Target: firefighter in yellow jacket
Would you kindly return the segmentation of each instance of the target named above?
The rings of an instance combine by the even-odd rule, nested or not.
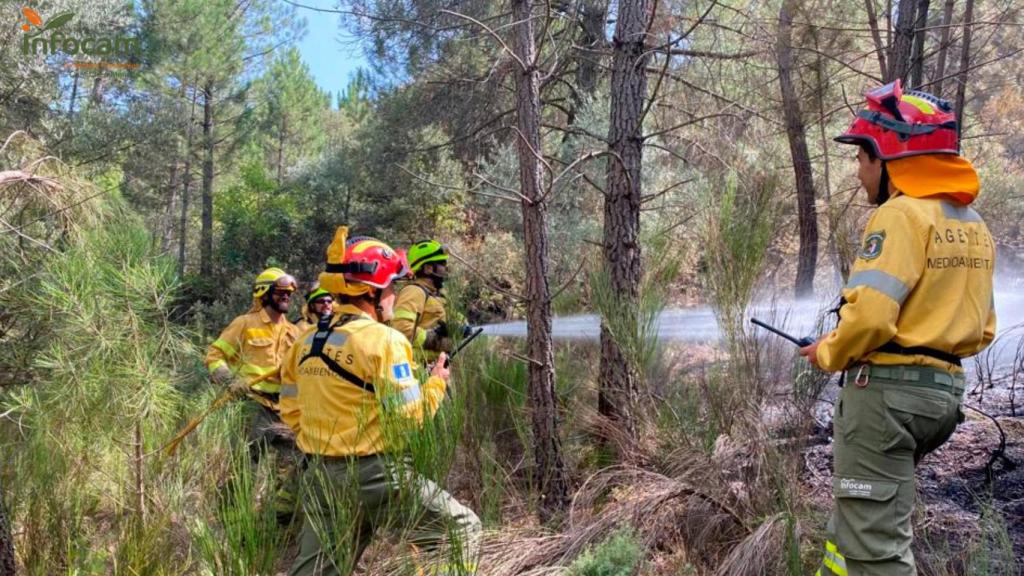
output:
[[[298,455],[290,438],[282,436],[275,426],[280,424],[277,405],[280,389],[279,369],[285,355],[295,341],[297,329],[286,317],[296,285],[295,279],[278,268],[268,268],[257,277],[253,285],[252,306],[248,312],[234,319],[209,347],[205,362],[214,382],[229,386],[240,395],[244,395],[253,401],[248,434],[249,445],[254,461],[262,452],[273,449],[276,458],[278,493],[274,506],[282,523],[289,519],[296,503],[291,484]]]
[[[328,249],[326,270],[320,277],[320,286],[336,297],[334,316],[320,320],[315,331],[308,331],[289,353],[282,370],[281,417],[295,432],[297,445],[307,458],[304,499],[305,521],[300,538],[300,549],[290,575],[349,575],[376,531],[386,528],[410,528],[412,543],[436,560],[432,574],[474,574],[481,525],[476,515],[431,481],[417,474],[402,456],[405,438],[436,412],[445,396],[449,372],[442,354],[423,383],[417,379],[410,343],[402,334],[383,323],[392,317],[395,297],[392,283],[407,274],[405,256],[371,237],[346,241],[347,228],[341,227]]]
[[[431,361],[441,352],[452,352],[452,331],[455,327],[449,326],[446,314],[446,299],[443,291],[444,283],[448,275],[448,252],[444,245],[433,239],[412,244],[408,251],[408,260],[415,279],[403,287],[397,297],[392,327],[404,334],[409,340],[420,359]]]
[[[318,321],[325,316],[331,316],[333,311],[333,298],[330,293],[316,285],[306,296],[306,303],[303,307],[300,316],[300,320],[296,323],[297,329],[297,333],[300,334],[317,325]]]
[[[979,180],[971,162],[960,156],[956,116],[949,103],[924,92],[902,92],[899,81],[868,93],[866,107],[837,142],[858,145],[858,176],[870,201],[878,205],[865,230],[862,245],[843,291],[838,328],[800,352],[811,362],[828,371],[846,370],[848,378],[834,410],[834,504],[820,575],[915,575],[911,520],[915,496],[914,469],[922,457],[945,443],[963,418],[961,408],[965,382],[961,359],[979,353],[993,340],[996,323],[993,296],[994,242],[980,215],[969,206],[979,193]]]

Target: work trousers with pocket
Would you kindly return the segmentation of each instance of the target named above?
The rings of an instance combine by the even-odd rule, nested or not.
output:
[[[859,365],[849,370],[834,413],[833,482],[834,511],[828,524],[828,537],[823,563],[817,574],[824,576],[913,576],[917,573],[912,552],[912,514],[915,498],[915,468],[920,459],[947,441],[963,418],[961,409],[965,376],[923,366],[883,366]]]

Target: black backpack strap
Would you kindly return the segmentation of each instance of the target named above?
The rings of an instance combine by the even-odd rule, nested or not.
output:
[[[343,367],[323,352],[325,346],[331,334],[338,328],[360,317],[356,315],[344,315],[334,324],[330,323],[331,318],[325,318],[318,321],[317,331],[314,335],[312,346],[309,352],[300,360],[299,366],[311,358],[318,358],[326,365],[328,369],[339,377],[355,385],[372,394],[376,393],[373,384],[363,380]]]

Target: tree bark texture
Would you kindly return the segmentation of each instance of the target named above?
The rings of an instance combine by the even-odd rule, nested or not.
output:
[[[939,97],[942,97],[948,50],[950,44],[952,16],[954,10],[955,0],[946,0],[943,10],[942,30],[935,74],[935,83],[932,89],[934,94]]]
[[[959,133],[962,134],[963,127],[964,109],[966,98],[966,88],[970,65],[970,48],[972,37],[972,28],[973,20],[974,0],[966,0],[965,9],[963,20],[964,26],[960,67],[957,77],[957,92],[955,108],[957,116],[958,128]]]
[[[576,83],[580,96],[591,97],[595,93],[600,75],[600,64],[601,56],[600,51],[604,48],[606,19],[607,19],[608,4],[607,0],[582,0],[581,5],[580,23],[581,31],[581,38],[577,58]]]
[[[539,494],[538,512],[541,522],[548,522],[568,504],[568,485],[559,434],[555,382],[550,294],[547,273],[548,240],[546,226],[546,206],[542,188],[539,79],[536,61],[531,0],[512,0],[512,21],[516,22],[513,39],[513,50],[525,68],[517,66],[514,71],[515,79],[518,138],[517,146],[521,192],[524,197],[521,204],[526,257],[527,345],[529,360],[528,383]]]
[[[4,492],[0,489],[0,574],[8,575],[12,575],[16,574],[16,563],[10,521],[6,513],[6,508],[3,497]]]
[[[915,34],[910,74],[910,81],[909,86],[916,89],[921,87],[923,80],[924,51],[927,32],[928,14],[930,7],[930,0],[918,0],[916,9],[915,28]]]
[[[902,79],[905,85],[909,73],[911,52],[913,41],[916,6],[917,0],[899,0],[897,8],[897,19],[895,29],[895,37],[891,46],[888,60],[890,68],[885,78],[886,82],[891,82],[897,79]]]
[[[178,182],[180,165],[178,157],[176,153],[171,164],[169,181],[167,195],[165,214],[166,219],[163,223],[163,230],[161,244],[161,253],[167,253],[172,247],[175,224],[175,220],[174,216],[175,212],[178,188]]]
[[[185,273],[187,238],[187,230],[191,180],[196,106],[198,98],[198,88],[194,85],[191,101],[191,109],[188,124],[186,128],[186,137],[185,160],[182,174],[181,205],[178,244],[178,277],[183,278]]]
[[[865,6],[868,18],[868,22],[871,32],[875,48],[875,52],[879,62],[879,69],[884,78],[888,69],[885,56],[885,48],[882,42],[881,35],[877,19],[877,16],[874,5],[874,0],[865,0]]]
[[[795,290],[796,297],[813,296],[813,282],[816,269],[819,237],[815,209],[815,193],[811,160],[806,140],[806,130],[792,78],[793,61],[792,54],[792,15],[796,7],[796,0],[785,0],[780,8],[776,48],[779,79],[787,136],[793,164],[797,196],[799,232],[800,239]]]
[[[204,155],[202,170],[202,205],[200,251],[200,274],[205,278],[209,278],[212,273],[213,229],[213,194],[214,172],[214,98],[212,82],[208,82],[203,86],[204,106],[203,121]]]
[[[652,6],[651,0],[620,0],[613,40],[609,138],[609,157],[607,167],[608,189],[604,204],[603,255],[611,286],[626,314],[618,314],[617,321],[626,324],[615,328],[626,332],[615,339],[605,319],[601,329],[601,355],[598,408],[600,413],[611,420],[633,442],[637,436],[636,424],[640,385],[639,358],[631,358],[624,352],[622,338],[637,338],[639,329],[637,317],[642,269],[640,240],[641,178],[643,145],[642,116],[647,99],[647,63],[650,57],[646,49]]]

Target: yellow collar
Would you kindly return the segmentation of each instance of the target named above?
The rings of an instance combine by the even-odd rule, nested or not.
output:
[[[265,308],[261,307],[258,312],[259,317],[261,321],[265,324],[272,324],[273,322],[268,313],[267,313]]]

